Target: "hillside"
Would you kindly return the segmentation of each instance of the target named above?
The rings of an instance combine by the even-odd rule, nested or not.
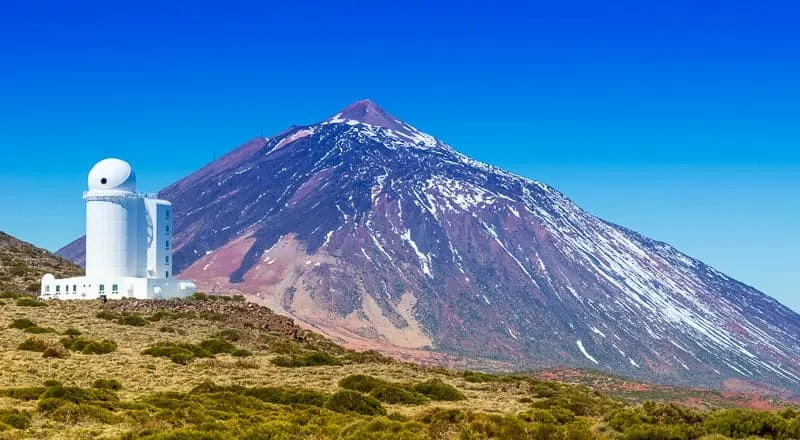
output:
[[[687,386],[723,386],[729,380],[758,381],[800,392],[800,316],[770,297],[663,243],[591,215],[552,187],[470,159],[447,144],[399,120],[370,101],[359,101],[319,123],[293,127],[269,139],[257,138],[161,191],[160,196],[174,203],[174,267],[205,291],[238,292],[350,347],[371,348],[421,361],[438,360],[454,365],[524,369],[560,366],[596,369],[648,381]],[[82,261],[80,240],[61,253],[75,261]]]
[[[83,274],[83,269],[75,264],[63,258],[54,255],[48,251],[29,244],[0,231],[0,292],[14,292],[23,291],[39,293],[40,287],[40,282],[43,275],[50,272],[58,277],[76,276]]]
[[[0,353],[4,367],[0,371],[0,438],[107,439],[472,439],[534,439],[697,438],[706,433],[731,432],[736,439],[755,433],[771,439],[800,435],[800,416],[796,411],[765,412],[715,408],[735,406],[746,400],[736,396],[726,401],[694,399],[686,402],[662,394],[660,402],[633,406],[645,396],[613,398],[586,387],[523,376],[495,376],[469,372],[461,373],[397,362],[374,353],[348,351],[262,307],[235,299],[199,296],[191,300],[113,302],[106,304],[79,301],[42,303],[5,296],[0,307],[0,321],[8,328],[0,333]],[[759,422],[744,428],[736,424],[743,418]],[[787,404],[771,398],[775,409]],[[700,412],[674,402],[692,404]]]

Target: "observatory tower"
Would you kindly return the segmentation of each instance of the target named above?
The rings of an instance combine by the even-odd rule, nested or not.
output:
[[[90,299],[105,298],[110,299],[133,298],[143,299],[185,297],[195,292],[196,286],[192,281],[172,279],[172,207],[168,201],[160,200],[153,195],[137,193],[135,173],[127,162],[113,158],[99,161],[88,174],[88,190],[83,195],[86,205],[86,276],[58,280],[49,273],[42,278],[41,297],[47,299]]]

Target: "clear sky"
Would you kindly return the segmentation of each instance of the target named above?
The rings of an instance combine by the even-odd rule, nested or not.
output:
[[[81,1],[0,0],[0,228],[43,247],[55,250],[83,232],[84,224],[82,194],[87,170],[100,158],[116,155],[133,163],[144,189],[157,190],[260,133],[271,135],[293,124],[309,124],[325,118],[357,99],[370,98],[402,119],[442,139],[469,155],[552,185],[595,214],[667,242],[800,310],[800,233],[800,27],[794,2],[742,1],[518,2],[285,2],[219,2]]]

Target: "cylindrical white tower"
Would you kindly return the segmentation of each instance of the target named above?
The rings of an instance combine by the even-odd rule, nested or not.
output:
[[[136,237],[139,235],[137,222],[138,212],[135,175],[130,165],[122,160],[112,158],[100,161],[91,170],[88,177],[88,191],[83,194],[86,205],[86,275],[90,278],[100,278],[137,277],[136,269],[138,257]]]

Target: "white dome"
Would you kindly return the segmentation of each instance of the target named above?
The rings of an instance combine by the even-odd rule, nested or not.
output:
[[[136,177],[130,165],[126,162],[122,160],[114,158],[108,158],[97,163],[90,171],[88,177],[88,186],[90,190],[112,190],[136,192]]]

